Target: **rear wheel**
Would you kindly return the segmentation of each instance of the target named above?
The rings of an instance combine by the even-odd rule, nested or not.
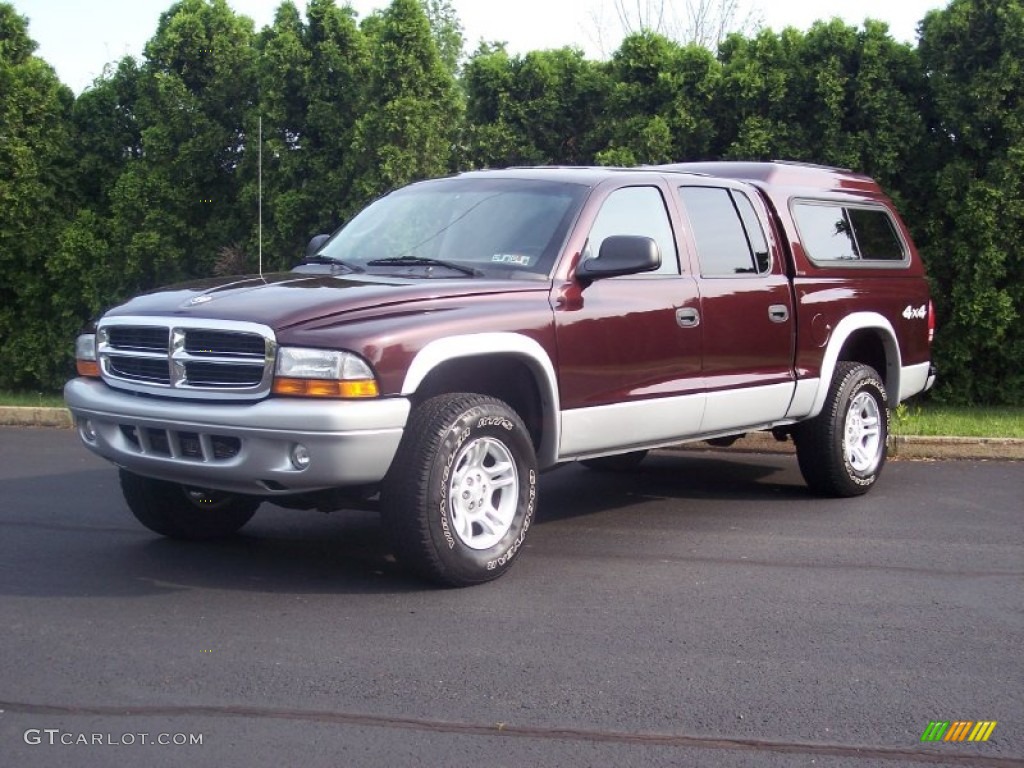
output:
[[[822,412],[815,418],[798,426],[794,432],[800,469],[808,485],[815,491],[824,495],[845,497],[865,494],[877,480],[886,460],[889,412],[885,387],[878,373],[868,365],[843,360],[838,364]]]
[[[414,410],[382,490],[381,511],[399,560],[422,577],[447,586],[467,586],[492,580],[507,571],[521,548],[534,516],[537,490],[537,467],[532,441],[518,414],[502,401],[479,394],[444,394],[426,401]]]
[[[145,477],[121,469],[120,482],[125,500],[137,520],[150,530],[170,538],[190,540],[221,538],[235,533],[251,519],[261,502],[260,498],[224,492],[197,488]]]

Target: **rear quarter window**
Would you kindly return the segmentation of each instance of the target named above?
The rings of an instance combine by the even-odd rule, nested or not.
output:
[[[908,250],[888,210],[880,206],[850,205],[821,201],[796,201],[791,206],[803,247],[810,260],[818,265],[857,266],[905,266],[909,261]]]

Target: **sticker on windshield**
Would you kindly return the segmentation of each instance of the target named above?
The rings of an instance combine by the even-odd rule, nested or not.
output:
[[[532,265],[533,257],[526,255],[504,254],[494,254],[491,259],[492,263],[507,264],[528,267]]]

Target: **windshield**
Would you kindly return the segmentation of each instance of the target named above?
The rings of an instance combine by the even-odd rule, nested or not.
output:
[[[471,273],[491,275],[548,275],[588,189],[583,185],[537,180],[462,177],[424,182],[398,190],[371,204],[334,235],[318,254],[375,272],[397,268],[439,268],[444,276],[457,277]]]

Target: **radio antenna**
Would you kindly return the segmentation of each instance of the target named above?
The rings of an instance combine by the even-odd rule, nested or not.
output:
[[[263,278],[262,263],[262,147],[263,143],[262,136],[262,116],[260,115],[258,119],[258,261],[259,275],[261,279]]]

